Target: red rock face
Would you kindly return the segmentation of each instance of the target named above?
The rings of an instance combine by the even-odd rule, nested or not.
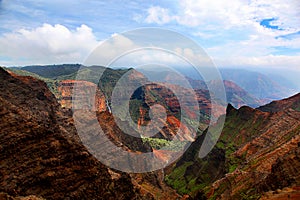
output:
[[[189,98],[193,98],[193,100],[196,104],[199,101],[203,100],[201,103],[206,106],[208,100],[204,100],[205,98],[197,95],[193,96],[191,92],[187,89],[182,88],[181,90],[177,90],[179,86],[167,84],[147,84],[144,91],[145,92],[144,101],[148,106],[159,104],[165,108],[163,109],[159,109],[155,111],[154,116],[158,116],[163,114],[160,112],[166,112],[166,118],[163,122],[164,126],[157,137],[168,139],[171,139],[175,137],[180,128],[182,133],[178,139],[181,140],[187,140],[192,141],[194,137],[195,130],[192,130],[192,127],[187,124],[181,121],[181,115],[191,120],[197,120],[197,115],[199,115],[195,111],[194,105],[190,104]],[[139,110],[138,126],[146,126],[149,122],[147,118],[148,113],[146,107],[140,107]],[[201,110],[208,114],[209,110],[207,107]],[[180,106],[180,99],[184,103]],[[177,94],[176,94],[172,91],[177,91]]]
[[[237,150],[230,155],[232,160],[241,160],[234,171],[226,174],[225,177],[213,183],[210,190],[207,194],[207,197],[217,196],[222,199],[238,199],[247,192],[247,196],[258,197],[262,195],[265,199],[290,199],[296,199],[299,195],[299,187],[293,187],[300,185],[300,177],[299,173],[300,165],[299,149],[300,143],[300,112],[294,109],[294,105],[299,103],[299,94],[291,98],[269,104],[273,107],[267,106],[265,108],[277,109],[277,112],[262,112],[256,109],[252,109],[247,107],[243,107],[238,110],[230,111],[229,116],[235,116],[234,119],[243,124],[237,124],[232,128],[225,127],[227,133],[232,133],[238,130],[237,134],[231,138],[230,134],[226,133],[227,141],[233,141],[233,144],[237,144]],[[285,187],[294,189],[286,191],[282,191]],[[232,123],[227,125],[233,126],[234,120]]]
[[[68,108],[72,108],[73,103],[78,107],[74,109],[87,109],[93,111],[97,111],[101,112],[106,111],[106,102],[105,97],[101,91],[98,88],[96,84],[87,81],[69,80],[64,80],[59,83],[58,91],[59,91],[61,96],[59,101],[62,106],[63,107]],[[73,93],[76,92],[76,94],[74,96]],[[76,88],[76,91],[75,90],[74,88]],[[74,98],[75,97],[75,99],[71,99]]]
[[[33,195],[47,199],[139,199],[138,192],[131,183],[131,179],[128,174],[121,174],[115,179],[112,178],[107,168],[88,153],[86,149],[80,142],[76,134],[76,130],[71,118],[62,111],[53,94],[48,90],[47,85],[43,82],[30,77],[11,76],[0,67],[0,199],[11,199],[10,196],[15,197]]]
[[[145,118],[147,111],[141,107],[139,109],[139,116],[140,116],[137,123],[139,130],[141,126],[143,126],[147,125],[147,120],[146,122]]]
[[[181,121],[181,117],[192,121],[196,121],[200,119],[201,126],[204,130],[210,122],[209,116],[211,115],[212,104],[214,106],[216,112],[212,113],[212,118],[216,119],[220,116],[225,113],[225,108],[216,102],[211,102],[209,92],[201,89],[193,90],[181,87],[177,85],[170,84],[164,83],[160,84],[156,84],[152,83],[146,85],[144,90],[145,94],[143,98],[146,104],[149,105],[159,104],[163,106],[166,110],[167,114],[166,124],[166,128],[161,133],[163,137],[168,139],[173,138],[180,127],[182,127],[185,137],[181,139],[186,139],[191,140],[194,136],[190,134],[195,131],[188,125]],[[147,113],[146,108],[140,106],[139,113],[138,126],[146,126],[148,122],[147,117]]]

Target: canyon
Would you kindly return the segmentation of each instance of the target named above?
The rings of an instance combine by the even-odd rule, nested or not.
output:
[[[30,76],[22,76],[8,70],[0,69],[0,120],[0,157],[0,197],[15,199],[33,198],[40,199],[203,199],[298,199],[300,180],[299,174],[300,164],[299,150],[300,146],[300,94],[255,108],[245,106],[246,102],[252,102],[255,107],[263,104],[234,83],[229,81],[223,81],[232,104],[227,105],[226,115],[216,116],[225,119],[225,124],[217,144],[205,158],[198,158],[199,150],[207,133],[208,118],[211,107],[208,92],[199,81],[193,81],[195,96],[194,100],[202,107],[200,114],[195,112],[191,104],[179,105],[178,97],[191,93],[185,88],[167,83],[151,84],[142,74],[133,70],[118,70],[108,69],[102,82],[98,83],[92,80],[74,80],[76,70],[80,67],[76,65],[74,70],[70,66],[60,69],[60,73],[53,74],[42,81]],[[127,173],[108,168],[91,154],[82,143],[82,138],[79,138],[72,116],[76,114],[76,110],[85,110],[85,116],[96,116],[97,122],[105,132],[107,138],[117,146],[126,151],[140,153],[153,152],[155,156],[163,161],[169,158],[160,149],[165,146],[170,152],[179,147],[169,142],[175,137],[179,127],[183,126],[186,132],[179,137],[179,141],[190,141],[191,143],[184,155],[164,169],[146,173]],[[142,138],[122,117],[116,118],[110,111],[112,90],[118,79],[126,73],[132,78],[132,87],[137,85],[132,77],[137,77],[145,86],[138,88],[132,95],[130,101],[130,114],[138,129],[144,128],[149,122],[149,106],[158,103],[165,108],[166,120],[158,134],[150,138]],[[190,133],[195,132],[189,124],[196,120],[197,115],[201,116],[201,122],[195,136]],[[82,89],[77,95],[84,98],[74,98],[73,90],[75,85]],[[118,121],[131,132],[131,136],[124,133],[118,126]],[[181,114],[192,121],[188,122],[180,119]],[[72,101],[78,101],[79,108],[73,107]],[[171,91],[180,90],[177,96]],[[181,113],[181,106],[184,107],[185,113]],[[120,99],[124,95],[121,90]],[[159,114],[161,110],[153,110]],[[240,100],[239,96],[247,97]],[[93,130],[93,123],[89,127]]]

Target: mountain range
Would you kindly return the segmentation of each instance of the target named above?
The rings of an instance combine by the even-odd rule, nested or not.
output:
[[[72,84],[79,83],[85,88],[96,89],[95,106],[87,109],[95,112],[99,123],[106,132],[106,136],[116,145],[128,151],[142,152],[152,152],[163,161],[167,157],[157,153],[159,148],[166,147],[173,152],[174,146],[171,141],[179,125],[188,121],[181,121],[177,98],[162,84],[149,84],[149,80],[143,74],[132,69],[105,69],[95,66],[91,68],[74,65],[57,65],[53,66],[32,66],[19,69],[0,69],[0,145],[0,175],[0,197],[15,199],[26,197],[40,199],[238,199],[300,199],[300,177],[298,172],[300,168],[299,150],[300,146],[300,94],[263,105],[264,100],[276,98],[286,94],[280,93],[282,88],[275,84],[264,84],[265,77],[250,76],[250,82],[238,82],[230,78],[224,80],[227,98],[230,103],[227,107],[226,114],[218,117],[225,119],[225,124],[217,144],[205,158],[198,158],[199,150],[207,133],[207,117],[211,109],[210,95],[202,80],[188,79],[197,95],[197,102],[205,109],[201,115],[202,125],[184,155],[166,168],[152,172],[135,174],[122,172],[109,168],[97,160],[82,144],[78,136],[72,116]],[[167,119],[162,130],[154,137],[146,139],[126,135],[117,126],[115,117],[110,113],[112,90],[121,76],[131,73],[146,85],[135,91],[131,98],[131,116],[138,126],[146,126],[149,120],[149,105],[159,101],[167,111]],[[89,76],[89,80],[74,80],[80,67],[87,74],[105,70],[102,78],[99,83],[96,76]],[[251,82],[263,82],[261,92],[265,94],[257,93],[251,87],[243,88]],[[179,88],[183,94],[189,93],[188,89],[172,83],[169,87]],[[193,112],[183,114],[191,119]],[[238,77],[233,72],[227,77]],[[126,127],[131,127],[119,116]],[[273,88],[268,94],[262,91]],[[132,129],[134,136],[139,134]]]

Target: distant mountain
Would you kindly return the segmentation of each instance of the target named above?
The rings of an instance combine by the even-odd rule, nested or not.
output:
[[[149,73],[149,79],[153,81],[164,82],[170,83],[176,85],[178,85],[184,87],[188,87],[187,82],[193,88],[197,90],[199,89],[208,91],[208,88],[206,84],[203,80],[195,79],[188,76],[184,76],[173,71],[167,71],[157,72],[153,71],[153,72],[145,70],[139,70],[147,76]],[[233,82],[228,80],[224,80],[224,85],[226,92],[227,98],[227,102],[231,103],[233,105],[238,108],[244,105],[247,105],[253,107],[257,107],[263,104],[264,102],[265,101],[261,101]],[[217,88],[215,87],[219,85],[215,80],[211,80],[208,84],[217,91],[218,91],[222,88]]]
[[[226,94],[227,102],[233,105],[234,107],[239,108],[242,106],[248,105],[249,106],[253,108],[255,108],[263,104],[263,101],[259,100],[250,94],[242,88],[232,81],[224,80],[223,83],[225,88]],[[216,84],[216,81],[210,81],[209,84],[211,88],[215,88],[214,90],[218,92],[221,88],[216,88],[216,86],[218,87],[219,84]]]
[[[225,91],[226,93],[227,102],[231,104],[235,107],[238,108],[242,106],[247,105],[254,108],[259,106],[263,104],[263,101],[259,100],[250,94],[242,88],[233,82],[231,81],[224,80],[223,82]],[[201,80],[195,80],[187,77],[188,80],[191,85],[194,89],[204,89],[208,90],[207,86],[205,82]],[[208,87],[209,86],[215,90],[213,91],[219,92],[223,88],[219,88],[219,86],[218,81],[213,80],[208,83]]]
[[[246,105],[251,107],[254,108],[255,108],[262,104],[262,102],[250,94],[245,90],[239,86],[235,83],[231,81],[223,80],[226,92],[227,98],[228,103],[232,104],[234,107],[239,108]]]
[[[240,68],[219,68],[220,73],[224,80],[231,81],[235,83],[242,88],[251,95],[257,99],[266,103],[274,100],[278,100],[292,95],[296,93],[299,88],[291,81],[286,78],[281,78],[281,76],[276,75],[272,76],[272,70],[266,70],[253,69],[254,71],[244,69]],[[203,79],[197,70],[193,69],[190,67],[182,68],[184,67],[179,67],[175,69],[180,72],[184,76],[190,77],[190,78],[198,80],[203,80]]]
[[[21,67],[20,69],[23,70],[34,73],[46,78],[56,79],[60,76],[67,75],[77,72],[83,66],[79,64],[62,64],[60,65],[37,65]]]
[[[247,105],[253,107],[257,107],[265,103],[287,97],[295,93],[296,89],[285,87],[289,84],[279,84],[268,76],[261,73],[240,69],[226,69],[224,68],[220,70],[223,79],[227,81],[225,85],[227,89],[228,102],[237,107],[244,105]],[[115,84],[117,80],[130,69],[112,69],[96,66],[87,67],[77,64],[65,64],[61,65],[33,66],[27,66],[18,69],[34,73],[42,77],[54,80],[73,80],[76,78],[78,70],[81,69],[81,75],[86,74],[85,80],[96,84],[101,83],[99,86],[110,100],[110,94]],[[187,78],[195,88],[207,89],[205,83],[201,81],[202,77],[192,70],[178,68],[177,73],[171,70],[161,71],[151,71],[143,69],[139,69],[145,76],[147,78],[152,81],[163,82],[185,86],[186,84],[186,76],[195,78]],[[104,71],[100,82],[99,81],[99,74],[103,72]],[[48,84],[52,87],[52,91],[56,92],[55,86]],[[288,81],[280,81],[285,83]],[[232,87],[234,83],[236,86]]]
[[[268,72],[264,73],[272,80],[284,87],[287,88],[289,88],[295,90],[300,90],[300,86],[297,86],[297,83],[294,83],[293,80],[289,80],[289,79],[285,77],[287,76],[281,76],[283,75]],[[284,71],[283,73],[285,73]]]
[[[240,69],[231,69],[221,68],[220,72],[224,81],[224,85],[226,90],[227,97],[227,101],[233,105],[238,108],[243,105],[247,105],[253,107],[257,107],[273,100],[281,99],[289,96],[295,93],[296,91],[294,87],[285,87],[289,84],[282,84],[278,83],[272,79],[268,76],[261,73]],[[164,82],[168,82],[174,84],[183,86],[186,85],[186,79],[190,83],[193,88],[198,89],[207,89],[206,84],[200,74],[196,70],[189,68],[176,68],[177,72],[171,70],[159,71],[148,69],[138,69],[147,76],[149,73],[149,79],[155,81]],[[212,86],[214,85],[212,79],[211,82]]]
[[[41,70],[42,66],[38,66],[24,67],[19,70],[13,69],[18,73],[25,72],[29,69],[37,73],[53,77],[56,82],[55,87],[56,95],[60,102],[64,104],[64,106],[70,107],[71,103],[71,96],[70,96],[72,87],[67,86],[68,84],[64,87],[65,82],[71,82],[77,78],[76,82],[85,81],[91,82],[97,84],[100,90],[104,94],[108,107],[111,102],[111,96],[116,84],[122,76],[126,75],[129,82],[122,84],[127,87],[134,87],[140,84],[149,84],[151,83],[145,75],[131,68],[127,69],[116,69],[106,68],[99,66],[83,67],[77,71],[78,65],[71,66],[67,65],[52,65],[50,66],[45,66],[46,70]],[[168,106],[174,110],[180,110],[180,105],[178,109],[167,104],[166,101],[172,102],[176,98],[173,93],[158,84],[147,87],[148,96],[153,102],[158,101],[158,99],[162,100],[161,103],[168,107]],[[200,89],[198,90],[198,96],[196,101],[201,101],[202,115],[206,116],[209,112],[210,108],[209,95],[207,91],[205,92]],[[135,100],[131,107],[134,111],[131,116],[137,121],[139,117],[139,110],[142,105],[142,97],[138,97],[140,100]],[[50,70],[52,66],[54,70],[59,69],[57,73],[55,73],[55,78],[51,70]],[[187,92],[181,96],[183,96],[191,92],[187,89],[182,88],[182,94],[185,90]],[[123,97],[122,90],[118,95],[121,99]],[[181,86],[169,84],[170,87],[179,87]],[[143,90],[136,88],[139,90],[134,94],[137,98],[137,93]],[[119,109],[123,109],[127,106],[119,106]],[[181,114],[177,111],[172,113],[178,115]],[[120,114],[125,112],[120,110]],[[72,68],[72,70],[64,70],[67,69]],[[36,77],[41,77],[40,75],[36,75]],[[142,92],[138,95],[144,95]],[[164,74],[169,77],[168,73]],[[30,73],[34,75],[32,71]],[[61,94],[62,91],[65,94]],[[190,110],[194,110],[191,107]],[[202,117],[206,119],[208,117]]]
[[[266,68],[258,67],[252,70],[255,71],[256,71],[266,75],[271,79],[275,81],[281,85],[287,88],[291,88],[297,90],[295,91],[300,91],[300,81],[299,79],[300,75],[300,71],[298,67],[298,71],[296,68],[280,67],[282,68],[272,68],[264,67]]]
[[[220,69],[221,74],[224,80],[227,80],[232,81],[237,84],[249,93],[253,95],[258,99],[262,99],[261,100],[265,99],[270,101],[275,100],[281,99],[292,95],[296,92],[293,88],[288,88],[284,86],[279,84],[273,80],[269,77],[261,73],[240,69]]]
[[[21,74],[26,71],[30,72],[32,74],[28,74],[23,73],[24,75],[32,75],[42,80],[45,79],[59,82],[63,80],[82,80],[91,82],[98,85],[108,98],[110,98],[111,92],[116,83],[122,75],[131,70],[132,69],[116,69],[106,68],[102,66],[92,66],[88,67],[77,64],[63,64],[61,65],[50,65],[40,66],[36,65],[32,66],[27,66],[19,68],[11,68],[16,73]]]

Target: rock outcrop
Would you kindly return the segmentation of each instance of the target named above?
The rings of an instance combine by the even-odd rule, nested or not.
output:
[[[136,111],[138,115],[136,120],[139,127],[147,126],[150,120],[150,106],[158,104],[165,109],[152,109],[153,115],[156,116],[160,116],[164,112],[165,114],[164,125],[159,133],[154,137],[171,140],[175,137],[180,137],[177,139],[182,140],[193,141],[196,135],[197,130],[191,124],[200,122],[202,130],[206,128],[209,121],[208,117],[211,110],[211,103],[208,92],[204,90],[197,90],[195,91],[175,85],[163,83],[159,84],[155,83],[151,83],[144,86],[134,92],[132,99],[141,101]],[[180,128],[181,134],[177,134]],[[189,119],[185,121],[182,119]]]
[[[88,153],[84,146],[82,146],[76,134],[75,128],[71,119],[62,112],[54,96],[48,89],[45,83],[30,77],[26,77],[12,76],[1,68],[0,71],[0,191],[14,197],[21,196],[35,195],[47,199],[132,199],[139,198],[139,193],[134,187],[128,174],[120,173],[117,179],[113,179],[107,168]]]
[[[88,109],[92,111],[96,111],[101,112],[106,111],[106,100],[104,95],[98,88],[96,84],[87,81],[77,80],[64,80],[59,82],[58,90],[60,95],[60,97],[59,101],[62,106],[63,107],[71,109],[73,104],[74,105],[75,105],[79,108],[73,108],[76,109],[81,109],[83,108]]]

